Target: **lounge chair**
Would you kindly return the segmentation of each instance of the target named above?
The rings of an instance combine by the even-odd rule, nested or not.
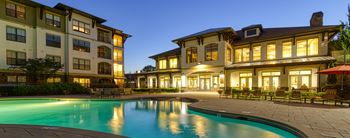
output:
[[[247,99],[250,94],[249,89],[250,88],[243,88],[241,92],[238,97],[239,100],[242,96],[244,98],[242,99]]]
[[[289,97],[289,102],[292,100],[296,100],[300,102],[301,104],[302,100],[302,96],[300,91],[298,90],[292,90],[292,91]]]
[[[262,93],[261,88],[254,88],[253,92],[249,95],[249,98],[252,99],[256,99],[260,100],[260,99],[262,95]]]
[[[285,91],[281,89],[277,89],[274,95],[273,99],[276,100],[280,100],[284,101],[286,97],[286,95]]]
[[[350,108],[350,94],[348,93],[346,94],[345,94],[339,102],[341,103],[342,106],[344,104],[342,103],[347,103]]]
[[[326,100],[328,102],[330,101],[334,101],[334,105],[338,104],[337,103],[337,101],[341,101],[340,97],[337,96],[337,89],[326,89],[325,94],[323,96],[316,98],[312,99],[315,101],[322,101],[322,104],[324,104]]]
[[[232,88],[228,87],[223,91],[223,92],[220,97],[224,97],[228,98],[231,97],[232,99]]]
[[[132,89],[130,88],[124,88],[124,94],[127,95],[131,95],[132,93]]]
[[[94,88],[90,88],[90,97],[101,97],[102,93],[101,89],[97,88],[93,89]]]

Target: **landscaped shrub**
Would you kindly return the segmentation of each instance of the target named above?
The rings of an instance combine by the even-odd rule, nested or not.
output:
[[[73,94],[88,94],[89,92],[89,90],[79,84],[75,83],[59,83],[55,84],[51,84],[33,85],[25,85],[15,86],[12,91],[9,91],[8,94],[10,96],[25,96],[44,95],[54,95]]]

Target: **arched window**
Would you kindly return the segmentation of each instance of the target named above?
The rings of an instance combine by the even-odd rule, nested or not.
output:
[[[216,61],[218,58],[218,44],[214,43],[213,44],[209,44],[205,46],[205,60],[208,61]]]
[[[112,67],[111,69],[111,64],[104,62],[100,62],[102,63],[98,63],[98,74],[105,74],[110,75],[111,73]]]
[[[98,57],[100,58],[111,59],[112,56],[111,49],[105,46],[99,46],[98,49]]]
[[[186,62],[188,63],[192,63],[197,62],[197,48],[195,47],[189,47],[191,48],[187,48],[186,51]]]

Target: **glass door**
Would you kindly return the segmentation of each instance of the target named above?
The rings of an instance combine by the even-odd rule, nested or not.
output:
[[[179,77],[174,77],[174,88],[180,88],[181,86],[181,78]]]
[[[213,76],[212,82],[213,80],[212,85],[213,83],[212,87],[213,85],[213,89],[215,89],[215,90],[219,88],[219,76]]]
[[[200,90],[202,90],[206,91],[211,89],[211,82],[210,75],[201,75],[200,78]]]
[[[198,81],[197,83],[198,78],[194,76],[190,76],[189,78],[188,76],[188,88],[190,89],[194,89],[198,88]]]
[[[275,91],[279,86],[279,77],[263,77],[263,89],[266,90]]]

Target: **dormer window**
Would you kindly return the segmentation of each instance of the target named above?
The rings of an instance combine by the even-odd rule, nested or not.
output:
[[[245,31],[245,36],[246,38],[251,37],[258,36],[258,28],[253,28],[255,29],[250,29]]]
[[[244,38],[255,37],[255,36],[259,36],[260,34],[263,30],[262,28],[263,28],[261,24],[254,24],[256,25],[252,25],[242,28],[242,32],[244,33]]]

